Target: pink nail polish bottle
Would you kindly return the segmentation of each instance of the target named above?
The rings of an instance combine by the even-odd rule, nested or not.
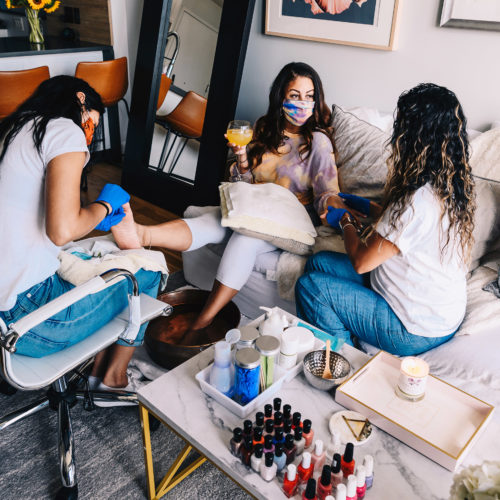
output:
[[[333,458],[332,463],[332,484],[334,488],[341,484],[343,479],[343,474],[341,468],[341,458],[340,454],[336,453]]]
[[[326,454],[325,453],[322,440],[316,440],[314,446],[314,450],[312,454],[312,461],[315,472],[321,472],[325,463]]]
[[[346,494],[346,500],[357,500],[357,495],[356,491],[357,487],[357,480],[355,474],[350,474],[347,479]]]
[[[337,486],[336,491],[336,496],[335,500],[347,500],[347,491],[346,486],[342,483],[341,483]]]
[[[310,447],[313,441],[314,434],[314,430],[312,430],[312,424],[311,420],[307,419],[306,418],[303,422],[303,436],[305,440],[305,447],[306,449]]]
[[[357,485],[356,492],[358,500],[363,500],[365,496],[366,492],[366,480],[365,482],[366,477],[365,468],[362,464],[357,467],[356,476]]]

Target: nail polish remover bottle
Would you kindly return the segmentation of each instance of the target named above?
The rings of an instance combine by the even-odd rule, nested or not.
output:
[[[356,494],[357,482],[356,477],[354,474],[350,474],[347,479],[346,496],[346,500],[357,500],[357,492]]]
[[[372,487],[373,483],[373,471],[374,461],[372,456],[367,454],[364,458],[364,462],[363,464],[365,468],[366,478],[366,488],[368,489]]]
[[[257,444],[254,448],[254,450],[251,456],[251,467],[255,472],[259,473],[262,460],[263,452],[263,445],[261,444]]]
[[[304,452],[302,459],[302,461],[298,467],[297,471],[299,478],[299,483],[306,483],[312,477],[313,473],[313,467],[311,463],[311,454],[308,452]]]
[[[274,461],[274,457],[273,453],[266,453],[265,456],[264,462],[261,463],[260,474],[263,479],[268,482],[272,481],[276,475],[277,471],[277,467]]]
[[[317,500],[316,493],[316,480],[312,478],[310,478],[307,483],[306,489],[303,493],[302,498],[304,500]]]
[[[298,482],[297,470],[295,464],[290,464],[287,466],[287,470],[284,477],[283,486],[283,490],[286,496],[290,498],[294,496],[297,490]]]
[[[314,450],[311,457],[313,465],[315,472],[320,473],[322,470],[325,463],[325,459],[326,455],[324,449],[322,440],[316,440],[314,446]]]
[[[366,485],[365,480],[366,476],[365,472],[365,468],[362,464],[357,467],[356,473],[357,487],[356,491],[358,500],[363,500],[365,496],[366,492]]]
[[[341,483],[337,486],[336,491],[336,496],[335,500],[346,500],[347,498],[347,493],[346,486],[342,483]]]
[[[353,457],[354,447],[353,443],[349,442],[346,446],[346,448],[341,460],[341,467],[343,474],[345,478],[354,473],[355,463]]]
[[[317,491],[318,500],[325,500],[326,497],[331,494],[332,490],[331,477],[331,468],[329,465],[325,465],[322,470],[321,477],[318,482],[318,486]]]

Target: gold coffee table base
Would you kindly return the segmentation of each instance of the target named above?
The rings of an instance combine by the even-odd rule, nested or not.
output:
[[[156,488],[155,486],[153,465],[150,430],[149,423],[149,410],[140,403],[139,408],[141,421],[144,449],[144,453],[147,477],[148,495],[148,500],[158,500],[198,468],[207,460],[205,456],[200,456],[191,464],[185,467],[181,472],[177,472],[193,448],[190,444],[186,445],[177,457],[165,476]]]

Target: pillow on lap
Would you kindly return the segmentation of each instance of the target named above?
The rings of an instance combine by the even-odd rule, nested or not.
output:
[[[243,182],[223,183],[219,186],[221,200],[222,226],[229,227],[238,233],[268,241],[277,247],[292,253],[303,255],[310,254],[313,246],[316,232],[305,207],[300,203],[295,195],[285,188],[274,183],[258,184],[251,184]]]

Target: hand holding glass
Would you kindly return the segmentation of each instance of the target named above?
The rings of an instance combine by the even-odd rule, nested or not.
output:
[[[243,148],[252,140],[253,132],[250,122],[241,120],[236,120],[230,122],[228,126],[226,135],[229,143],[234,145],[239,148]],[[237,156],[237,161],[238,177],[241,178],[240,171],[241,173],[241,156],[246,151],[242,150],[243,151],[234,151]]]

